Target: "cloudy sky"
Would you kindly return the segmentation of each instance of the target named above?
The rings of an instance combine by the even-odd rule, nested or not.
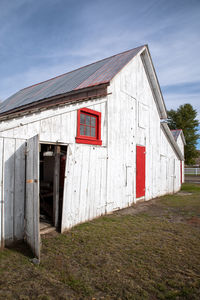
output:
[[[0,99],[4,100],[19,89],[66,72],[94,61],[144,44],[148,44],[164,97],[168,109],[175,108],[184,103],[191,103],[198,112],[200,120],[200,0],[72,0],[0,0]]]

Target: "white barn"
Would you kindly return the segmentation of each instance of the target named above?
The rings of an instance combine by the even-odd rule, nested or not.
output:
[[[186,144],[185,138],[183,133],[182,129],[177,129],[175,130],[171,130],[172,134],[173,135],[175,140],[179,147],[184,157],[184,147]],[[181,163],[181,171],[180,169],[181,173],[180,175],[181,177],[181,183],[185,182],[184,181],[184,160],[182,160]]]
[[[128,206],[140,200],[145,201],[163,195],[178,192],[182,183],[181,167],[184,157],[184,149],[178,145],[166,123],[167,113],[163,98],[148,48],[146,45],[113,56],[30,87],[23,89],[3,102],[0,107],[0,236],[2,247],[21,239],[25,239],[32,249],[36,257],[40,257],[40,222],[44,217],[61,232],[69,229],[75,225],[97,217]]]

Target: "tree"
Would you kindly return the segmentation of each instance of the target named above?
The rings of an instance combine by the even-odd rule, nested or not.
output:
[[[191,104],[186,104],[179,106],[178,110],[172,110],[168,111],[169,122],[168,126],[169,124],[170,129],[182,129],[185,137],[186,142],[185,151],[185,163],[188,164],[192,164],[194,163],[194,159],[198,157],[200,155],[199,154],[196,148],[198,138],[200,138],[200,134],[199,136],[198,131],[199,121],[196,119],[197,115],[197,111],[193,108]]]

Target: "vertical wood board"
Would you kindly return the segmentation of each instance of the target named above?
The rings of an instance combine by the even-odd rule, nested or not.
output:
[[[7,138],[8,139],[4,139],[4,223],[5,241],[6,245],[8,245],[13,242],[14,236],[14,205],[15,177],[15,139],[11,139]]]
[[[20,140],[16,139],[15,144],[15,157],[14,178],[14,229],[14,239],[18,240],[22,240],[24,237],[24,224],[25,192],[25,154],[26,148],[24,140]]]
[[[26,240],[28,244],[32,250],[34,255],[39,259],[40,257],[40,244],[39,221],[39,136],[37,135],[27,141],[27,149],[26,172],[26,201],[25,206],[26,204],[25,215],[26,218],[25,223],[25,228]]]
[[[0,247],[3,248],[4,246],[4,212],[3,189],[3,156],[4,152],[3,150],[4,142],[3,138],[0,138]]]

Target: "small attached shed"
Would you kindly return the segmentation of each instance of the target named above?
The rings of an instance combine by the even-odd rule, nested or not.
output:
[[[183,156],[184,156],[184,147],[186,144],[185,138],[183,133],[182,129],[177,129],[175,130],[171,130],[173,136],[180,149]],[[181,176],[180,181],[181,179],[181,185],[184,181],[184,162],[182,159],[180,162],[180,168]]]
[[[36,257],[40,256],[40,228],[47,220],[61,232],[65,231],[78,224],[105,214],[131,205],[139,200],[145,201],[163,195],[176,192],[180,189],[181,183],[180,161],[184,161],[184,155],[164,120],[168,117],[163,98],[148,47],[145,45],[110,57],[62,75],[21,90],[3,102],[0,107],[0,235],[2,247],[20,239],[26,239]]]

